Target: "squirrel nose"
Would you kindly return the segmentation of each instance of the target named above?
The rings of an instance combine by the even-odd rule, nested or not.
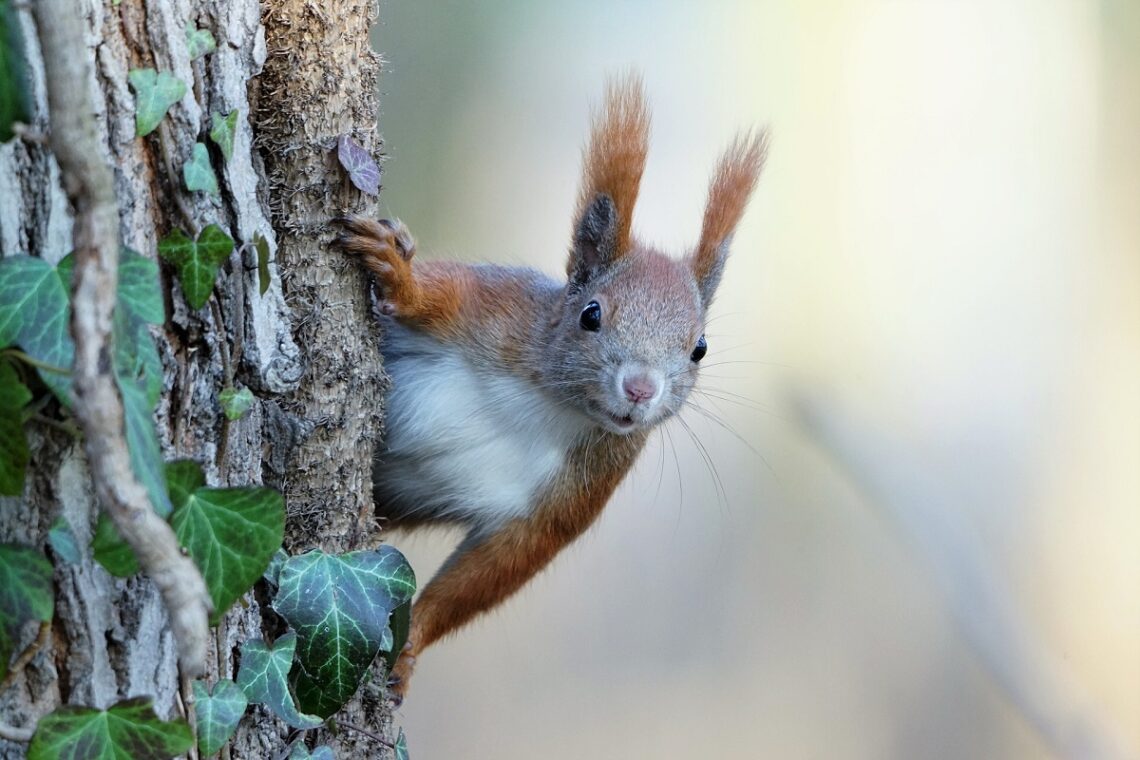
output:
[[[648,376],[640,375],[623,378],[622,385],[625,396],[631,401],[636,404],[640,404],[653,398],[657,395],[659,389],[657,383]]]

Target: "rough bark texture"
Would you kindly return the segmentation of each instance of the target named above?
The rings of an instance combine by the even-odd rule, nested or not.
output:
[[[334,164],[334,138],[345,131],[375,150],[377,56],[368,48],[368,28],[376,11],[370,2],[266,2],[263,10],[255,0],[76,1],[76,11],[87,21],[87,48],[93,77],[89,83],[105,162],[112,168],[123,243],[154,258],[157,240],[177,226],[192,234],[211,222],[221,225],[241,245],[263,235],[275,255],[270,289],[261,296],[253,246],[242,246],[224,267],[210,304],[197,312],[189,309],[169,271],[164,269],[168,322],[156,336],[166,376],[156,419],[166,458],[192,458],[203,464],[210,485],[268,484],[285,491],[290,515],[286,544],[294,552],[318,545],[333,552],[373,543],[370,494],[370,455],[381,417],[382,378],[363,277],[328,248],[329,218],[343,212],[371,213],[375,207],[347,185]],[[0,723],[24,728],[62,702],[103,707],[128,696],[152,695],[159,715],[172,716],[181,711],[176,655],[162,603],[153,585],[140,577],[122,581],[111,577],[87,555],[78,566],[55,560],[56,616],[48,641],[0,697]],[[81,445],[65,432],[34,422],[27,427],[33,458],[22,498],[0,499],[0,540],[44,546],[48,527],[60,514],[68,518],[82,547],[88,545],[98,509]],[[44,143],[20,139],[0,147],[0,255],[38,254],[54,264],[71,250],[72,220],[55,159]],[[181,165],[210,128],[210,113],[240,112],[233,159],[212,158],[222,189],[220,200],[181,189]],[[215,633],[208,664],[212,676],[234,677],[240,644],[247,638],[279,634],[279,622],[257,592],[229,613]],[[126,73],[137,66],[169,71],[191,87],[151,136],[135,138],[134,101]],[[259,708],[247,714],[234,741],[232,757],[273,757],[284,749],[292,731]],[[391,740],[389,719],[376,678],[342,717]],[[44,70],[30,11],[21,13],[32,71],[36,132],[48,131]],[[258,402],[242,420],[226,422],[216,396],[229,381],[253,389]],[[331,740],[341,756],[383,757],[387,748],[363,734],[347,730]],[[218,50],[188,63],[186,23],[213,31]],[[25,745],[0,741],[0,757],[22,757]]]

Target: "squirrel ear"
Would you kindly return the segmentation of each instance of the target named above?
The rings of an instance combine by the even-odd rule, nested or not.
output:
[[[594,277],[617,258],[618,248],[617,235],[618,231],[617,212],[612,200],[608,195],[599,193],[585,208],[575,224],[573,246],[568,264],[568,274],[572,283],[582,285]]]
[[[594,113],[590,138],[583,154],[583,173],[578,205],[573,227],[573,249],[567,270],[572,280],[582,282],[581,277],[596,274],[599,267],[611,264],[630,250],[632,217],[645,164],[649,133],[649,110],[641,79],[635,72],[608,82],[602,107]]]
[[[695,251],[688,259],[706,307],[712,299],[721,278],[733,234],[757,181],[767,155],[768,137],[766,130],[739,135],[721,157],[710,183],[700,240]]]

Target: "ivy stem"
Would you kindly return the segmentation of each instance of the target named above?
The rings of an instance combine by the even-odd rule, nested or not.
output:
[[[180,191],[179,179],[182,174],[176,170],[171,147],[173,141],[168,124],[164,120],[159,123],[158,131],[159,143],[163,159],[171,185],[171,195],[188,229],[188,235],[194,239],[198,239],[199,231],[195,217],[191,210],[187,205]]]
[[[6,690],[34,657],[47,643],[51,629],[51,622],[47,621],[40,624],[37,636],[34,641],[25,648],[10,668],[6,676],[0,683],[0,692]]]
[[[388,741],[377,734],[367,729],[348,723],[337,720],[337,726],[350,729],[366,736],[391,749],[395,749],[395,744]]]
[[[42,370],[63,375],[71,375],[71,370],[37,360],[19,349],[13,348],[8,348],[0,352],[4,355],[13,357],[24,363]]]

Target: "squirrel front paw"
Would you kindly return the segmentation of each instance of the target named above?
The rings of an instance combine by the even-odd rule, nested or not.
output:
[[[406,225],[398,220],[375,220],[359,217],[353,217],[341,220],[346,231],[337,238],[337,243],[346,253],[358,256],[376,277],[381,311],[388,315],[397,315],[415,301],[415,283],[412,272],[411,260],[415,253],[415,243]]]
[[[416,662],[415,652],[412,643],[408,640],[390,673],[387,682],[388,701],[395,707],[399,707],[404,700]]]

